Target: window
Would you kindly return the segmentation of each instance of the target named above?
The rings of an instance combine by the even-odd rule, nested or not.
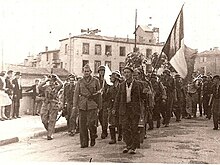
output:
[[[62,69],[63,67],[63,62],[60,63],[61,67]]]
[[[98,68],[101,64],[101,61],[95,61],[94,64],[94,73],[98,73]]]
[[[119,65],[119,69],[120,73],[122,73],[124,66],[125,68],[125,63],[124,62],[120,62]]]
[[[206,57],[200,57],[200,62],[206,62],[207,61]]]
[[[149,58],[152,54],[152,49],[146,49],[146,58]]]
[[[105,67],[107,65],[111,71],[111,61],[105,61]]]
[[[101,45],[100,44],[96,44],[95,47],[95,55],[101,55]]]
[[[126,51],[125,47],[120,47],[120,56],[125,56],[126,52]]]
[[[82,50],[83,54],[89,54],[89,43],[83,43],[83,45]]]
[[[109,56],[112,55],[112,49],[111,45],[106,45],[105,48],[105,55]]]
[[[67,54],[68,50],[68,44],[65,44],[65,54]]]

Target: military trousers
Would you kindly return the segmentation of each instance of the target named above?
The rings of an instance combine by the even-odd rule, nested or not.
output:
[[[195,118],[196,116],[197,108],[198,98],[198,94],[196,93],[192,93],[194,94],[187,93],[186,100],[186,110],[188,114],[192,116],[192,114]]]
[[[214,97],[212,106],[213,116],[213,120],[214,128],[218,128],[219,123],[220,119],[220,99],[215,99]]]
[[[102,132],[103,130],[106,134],[105,130],[106,132],[108,128],[108,115],[107,102],[103,102],[103,104],[102,102],[103,108],[99,111],[98,118],[102,128]]]
[[[12,117],[19,117],[20,101],[20,99],[15,98],[12,103],[12,111],[11,114],[12,112]]]
[[[122,127],[123,139],[126,144],[127,149],[128,148],[135,149],[139,146],[140,141],[140,137],[138,127],[140,116],[141,115],[133,114],[132,109],[133,109],[132,105],[128,105],[127,103],[126,109],[126,113],[122,116],[121,115],[122,123]]]
[[[173,107],[174,96],[173,93],[168,93],[167,96],[166,106],[165,107],[162,111],[162,115],[164,119],[164,124],[169,124],[170,123],[171,115]]]
[[[80,143],[82,147],[88,146],[89,139],[89,135],[90,135],[90,139],[93,140],[97,138],[97,128],[96,124],[97,118],[97,109],[84,110],[80,109],[79,112],[79,125],[80,139]]]
[[[77,123],[76,119],[77,121],[78,112],[76,108],[74,110],[73,108],[73,104],[71,103],[67,103],[67,122],[68,132],[75,132],[77,124]]]
[[[203,102],[204,114],[207,115],[208,118],[211,118],[211,107],[207,104],[209,104],[210,96],[211,95],[204,95],[203,98]]]
[[[44,126],[47,131],[47,136],[52,136],[53,132],[54,134],[55,128],[56,120],[58,113],[59,108],[58,107],[58,103],[54,102],[43,102],[43,103],[40,114],[41,115],[41,119]]]

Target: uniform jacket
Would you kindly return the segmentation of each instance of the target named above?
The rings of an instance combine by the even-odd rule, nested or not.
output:
[[[143,96],[142,93],[142,88],[139,81],[134,80],[133,83],[131,90],[131,103],[133,108],[131,113],[133,113],[135,115],[139,115],[141,114],[140,107],[141,100]],[[119,112],[119,116],[121,116],[125,115],[126,111],[126,81],[125,81],[120,84],[118,93],[117,94],[114,105],[114,109]]]
[[[63,95],[64,99],[64,103],[69,103],[73,104],[73,98],[75,89],[75,85],[73,84],[72,83],[72,87],[70,83],[69,83],[65,85],[64,88],[64,97]]]
[[[19,85],[17,79],[16,78],[12,80],[12,84],[14,84],[15,85],[13,89],[13,98],[20,99],[22,99],[22,89],[21,85],[19,90]]]
[[[99,110],[102,106],[101,99],[101,95],[99,94],[95,95],[97,96],[92,96],[92,94],[94,94],[98,91],[100,90],[100,84],[98,79],[91,76],[90,79],[90,81],[88,82],[83,78],[77,82],[74,94],[73,107],[78,107],[78,109],[83,110],[90,110],[99,108]],[[97,101],[94,101],[95,100]]]

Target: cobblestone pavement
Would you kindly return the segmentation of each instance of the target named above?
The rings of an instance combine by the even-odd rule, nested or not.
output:
[[[213,129],[212,120],[208,120],[203,117],[199,117],[196,119],[184,119],[179,123],[174,122],[173,118],[170,127],[162,127],[158,129],[157,128],[147,133],[147,138],[135,155],[125,154],[122,153],[124,143],[120,142],[114,145],[110,145],[108,144],[110,137],[104,140],[100,138],[100,127],[99,130],[99,136],[94,147],[80,148],[79,139],[79,134],[73,137],[69,137],[66,132],[56,133],[53,141],[47,141],[45,136],[22,141],[18,143],[2,146],[0,152],[1,161],[13,161],[20,162],[33,161],[66,162],[109,162],[116,162],[161,163],[204,163],[202,164],[211,163],[220,163],[220,130],[214,131]]]

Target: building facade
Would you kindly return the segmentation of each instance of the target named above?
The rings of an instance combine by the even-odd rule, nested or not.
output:
[[[202,74],[206,75],[211,73],[212,75],[219,74],[220,76],[220,50],[216,47],[212,48],[211,49],[197,54],[197,56],[195,60],[195,65],[194,70],[197,71]]]
[[[77,75],[82,75],[82,69],[84,65],[89,64],[92,69],[94,74],[97,74],[97,70],[100,65],[108,65],[111,70],[121,70],[124,66],[125,59],[128,53],[133,52],[135,40],[133,39],[126,38],[110,37],[102,36],[94,34],[81,34],[83,35],[75,36],[71,37],[60,40],[60,50],[59,54],[61,62],[63,62],[63,68]],[[162,49],[163,44],[158,43],[158,34],[152,30],[151,33],[149,31],[145,31],[138,25],[137,32],[137,47],[141,53],[148,57],[155,53],[160,53]],[[143,36],[143,39],[140,39],[140,36]],[[159,33],[158,27],[157,29],[158,33]]]

